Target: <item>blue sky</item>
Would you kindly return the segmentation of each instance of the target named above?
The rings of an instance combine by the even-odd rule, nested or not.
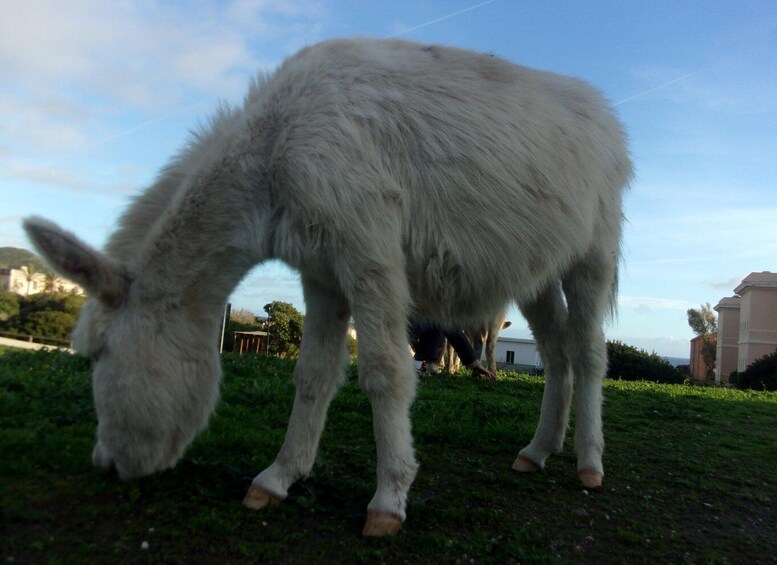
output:
[[[637,175],[626,201],[626,224],[618,319],[608,326],[606,335],[666,356],[688,357],[690,333],[685,310],[727,296],[750,271],[777,270],[777,6],[774,2],[580,1],[350,1],[302,0],[170,1],[118,2],[54,0],[4,0],[0,28],[0,246],[30,247],[19,225],[24,215],[39,214],[58,222],[101,247],[130,196],[150,183],[161,166],[186,142],[188,132],[206,120],[220,100],[239,104],[249,79],[259,70],[268,71],[304,45],[339,36],[399,37],[491,52],[520,64],[578,76],[599,87],[615,105],[629,133]],[[279,264],[269,264],[253,270],[232,296],[233,305],[258,312],[271,300],[286,300],[304,309],[297,275]],[[526,323],[513,311],[513,325],[505,335],[528,338]]]

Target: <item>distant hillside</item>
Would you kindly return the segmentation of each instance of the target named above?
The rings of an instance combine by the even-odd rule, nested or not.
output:
[[[49,270],[46,264],[40,257],[28,250],[14,247],[0,247],[0,268],[31,266],[37,271]]]

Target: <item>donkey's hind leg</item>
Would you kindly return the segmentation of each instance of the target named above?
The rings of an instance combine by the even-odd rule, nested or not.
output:
[[[513,469],[520,472],[534,472],[543,468],[548,455],[561,451],[567,427],[572,390],[572,380],[565,346],[567,313],[558,283],[554,282],[541,292],[534,302],[522,305],[521,309],[531,328],[538,345],[539,351],[544,363],[546,379],[539,421],[533,439],[519,454],[513,465]]]
[[[568,345],[567,349],[575,378],[575,391],[574,406],[576,415],[574,441],[578,460],[577,467],[580,480],[585,488],[601,490],[604,472],[602,462],[604,443],[601,412],[602,400],[602,388],[607,366],[606,343],[602,327],[605,316],[612,305],[614,283],[616,272],[615,253],[593,250],[573,267],[563,279],[563,287],[567,300],[569,312],[568,325]]]
[[[324,288],[314,282],[303,277],[302,281],[307,309],[304,334],[301,345],[299,358],[294,368],[295,398],[284,442],[275,460],[270,466],[255,477],[243,501],[244,505],[252,509],[259,509],[282,500],[287,496],[287,489],[298,479],[307,476],[313,466],[328,407],[343,377],[346,357],[345,336],[350,313],[346,300],[338,290]]]

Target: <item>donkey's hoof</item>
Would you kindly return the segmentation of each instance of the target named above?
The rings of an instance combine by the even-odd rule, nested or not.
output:
[[[402,521],[397,515],[388,512],[380,511],[375,511],[369,510],[366,522],[361,535],[368,537],[381,537],[395,534],[401,529]]]
[[[279,504],[282,500],[280,497],[256,485],[252,485],[247,492],[242,502],[245,507],[254,510],[259,510],[267,507],[271,505]]]
[[[603,481],[603,474],[599,472],[590,470],[580,470],[578,473],[580,480],[584,488],[588,490],[592,490],[596,492],[604,492]]]
[[[519,455],[516,459],[512,466],[513,470],[523,473],[535,473],[540,471],[541,469],[540,465],[539,465],[525,456]]]

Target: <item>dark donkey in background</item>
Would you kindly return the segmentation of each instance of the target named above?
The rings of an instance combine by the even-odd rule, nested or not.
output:
[[[98,424],[93,460],[100,468],[115,468],[124,480],[172,467],[210,416],[217,400],[221,370],[216,346],[221,312],[228,295],[254,265],[277,258],[299,271],[306,301],[305,331],[294,375],[296,394],[285,439],[276,460],[255,478],[243,503],[257,509],[286,498],[288,486],[311,471],[329,404],[344,376],[346,328],[351,315],[359,331],[359,383],[372,404],[377,457],[377,488],[368,508],[365,536],[396,533],[405,519],[406,496],[417,471],[409,414],[417,382],[407,347],[407,319],[426,320],[457,328],[495,316],[514,300],[530,324],[544,361],[547,377],[540,420],[533,440],[519,452],[513,468],[526,473],[542,469],[549,455],[562,449],[575,377],[575,445],[579,477],[586,488],[603,484],[601,390],[607,360],[602,322],[614,303],[621,235],[622,195],[633,173],[621,126],[600,94],[580,80],[517,66],[496,57],[453,48],[364,39],[327,41],[304,49],[252,85],[241,108],[223,108],[124,214],[102,253],[49,222],[33,217],[24,223],[32,240],[53,267],[88,290],[90,296],[74,335],[77,349],[93,358],[93,385]]]

